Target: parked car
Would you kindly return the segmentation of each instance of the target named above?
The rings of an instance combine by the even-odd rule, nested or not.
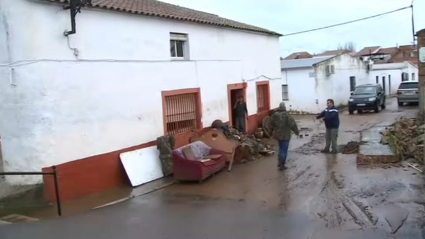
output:
[[[419,101],[419,86],[418,82],[402,82],[399,86],[397,93],[397,97],[398,105],[403,107],[404,103],[418,103]]]
[[[350,96],[348,104],[348,109],[350,114],[353,114],[356,109],[358,113],[361,113],[365,110],[373,110],[378,113],[381,109],[385,109],[386,105],[386,97],[385,92],[382,87],[378,84],[366,84],[357,86]]]

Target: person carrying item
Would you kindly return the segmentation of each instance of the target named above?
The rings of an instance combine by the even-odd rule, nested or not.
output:
[[[233,107],[235,119],[235,127],[239,132],[244,133],[246,132],[246,121],[248,116],[247,107],[246,103],[244,101],[244,97],[242,96],[238,96],[237,101]]]
[[[323,118],[326,128],[326,144],[325,149],[320,152],[324,153],[328,153],[337,154],[337,145],[338,131],[340,123],[339,116],[339,112],[337,108],[335,107],[334,102],[332,99],[328,99],[327,102],[327,108],[315,117],[317,118],[315,119],[319,119]],[[330,146],[332,147],[332,151],[330,153]]]
[[[295,133],[298,137],[299,131],[297,125],[295,121],[289,114],[286,110],[286,106],[284,102],[281,102],[277,111],[271,116],[270,125],[270,132],[272,132],[273,138],[277,140],[279,148],[278,153],[278,168],[281,170],[286,170],[287,168],[285,165],[287,160],[289,144],[291,137],[291,131]]]

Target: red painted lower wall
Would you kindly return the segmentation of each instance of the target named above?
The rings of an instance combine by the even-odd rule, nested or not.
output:
[[[122,153],[157,145],[155,140],[144,144],[116,151],[94,156],[65,163],[57,166],[58,183],[61,202],[71,201],[77,199],[106,190],[125,185],[130,185],[129,181],[120,160],[119,155]],[[43,176],[45,197],[50,202],[55,202],[54,180],[52,176]],[[268,115],[267,111],[248,117],[248,132],[253,134],[260,125],[264,116]],[[190,137],[194,136],[194,133],[186,133],[175,136],[175,148],[188,144]],[[52,172],[51,167],[41,169],[44,172]],[[201,134],[210,128],[205,128],[198,132]]]

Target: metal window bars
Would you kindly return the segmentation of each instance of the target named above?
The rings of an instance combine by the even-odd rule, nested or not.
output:
[[[169,135],[174,135],[176,134],[190,132],[197,129],[199,124],[198,113],[199,111],[197,103],[198,93],[189,93],[187,94],[183,94],[168,96],[165,97],[165,110],[166,130]]]

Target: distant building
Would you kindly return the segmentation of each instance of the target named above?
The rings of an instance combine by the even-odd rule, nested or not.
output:
[[[326,100],[330,98],[334,99],[336,104],[347,104],[351,91],[353,91],[356,85],[370,83],[367,64],[359,59],[347,53],[334,56],[321,56],[305,59],[281,60],[282,79],[284,83],[282,86],[282,100],[286,101],[289,110],[308,114],[314,113],[318,113],[326,107]]]
[[[366,47],[356,53],[356,57],[358,57],[369,64],[371,70],[370,74],[371,80],[382,85],[385,90],[387,95],[391,95],[395,94],[400,83],[404,81],[418,81],[417,52],[417,48],[414,46],[407,46],[403,46],[384,48],[378,46],[370,47]]]
[[[282,78],[284,82],[282,99],[288,102],[289,109],[300,112],[309,113],[316,113],[323,109],[327,98],[333,98],[337,104],[346,104],[350,94],[358,84],[380,84],[385,90],[387,96],[396,94],[399,84],[403,81],[418,81],[417,55],[417,52],[413,46],[406,46],[383,48],[379,46],[366,47],[356,53],[350,52],[346,50],[332,50],[307,58],[294,58],[298,53],[294,53],[282,60],[281,61]]]
[[[360,58],[365,61],[372,60],[377,64],[386,63],[398,63],[407,61],[417,65],[417,60],[418,52],[416,46],[407,45],[405,46],[391,47],[387,48],[383,48],[379,46],[370,47],[366,47],[361,50],[354,55]]]
[[[396,63],[405,62],[407,61],[412,63],[416,65],[418,64],[418,50],[416,46],[407,45],[405,46],[399,46],[397,50],[394,54],[389,60],[388,63]]]
[[[397,93],[397,89],[401,82],[408,81],[418,81],[418,66],[408,61],[404,61],[406,62],[388,63],[374,64],[371,69],[370,73],[370,79],[376,83],[381,84],[385,91],[387,95],[393,95]]]

